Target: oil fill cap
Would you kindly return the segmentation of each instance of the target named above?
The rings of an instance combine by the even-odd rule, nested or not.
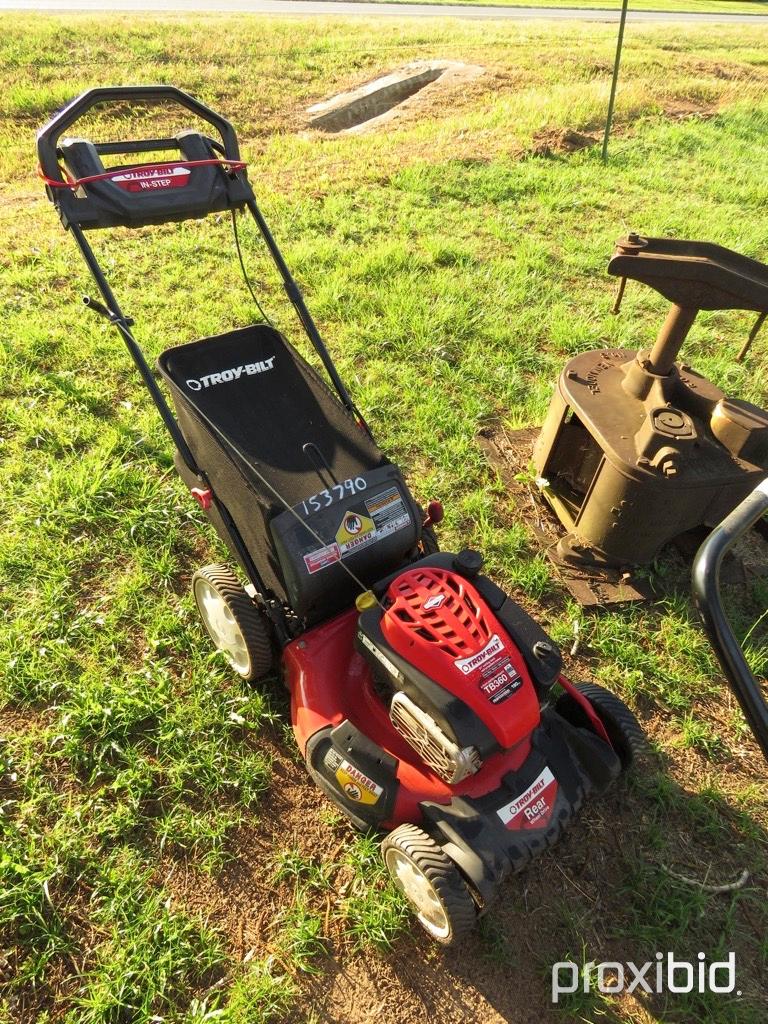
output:
[[[358,595],[355,601],[355,604],[358,611],[362,612],[370,608],[375,607],[378,603],[376,596],[371,590],[362,592]]]

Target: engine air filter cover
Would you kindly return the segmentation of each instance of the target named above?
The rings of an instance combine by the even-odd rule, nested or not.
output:
[[[482,762],[479,752],[472,746],[461,748],[449,738],[431,717],[402,691],[398,691],[393,696],[390,709],[390,717],[392,724],[440,778],[449,784],[457,784],[480,769]]]
[[[391,649],[442,688],[460,699],[483,722],[503,748],[509,748],[532,731],[539,722],[539,701],[522,655],[472,583],[457,572],[429,566],[414,568],[400,574],[390,584],[384,597],[385,610],[381,619],[381,633]]]

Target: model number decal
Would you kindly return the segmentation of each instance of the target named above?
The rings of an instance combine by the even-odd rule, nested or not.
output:
[[[301,502],[301,506],[305,516],[330,506],[336,501],[340,500],[346,495],[352,495],[366,489],[368,484],[363,476],[346,479],[342,483],[334,484],[330,489],[324,489]]]

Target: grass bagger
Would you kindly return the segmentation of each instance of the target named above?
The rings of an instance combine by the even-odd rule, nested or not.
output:
[[[40,173],[64,227],[74,236],[102,297],[84,301],[117,328],[173,440],[177,470],[230,552],[233,565],[209,565],[193,574],[193,594],[209,636],[241,677],[253,681],[279,670],[290,692],[293,731],[311,777],[357,828],[379,830],[387,868],[431,937],[449,944],[471,928],[506,875],[521,869],[558,839],[588,797],[602,793],[642,750],[643,734],[631,712],[617,697],[596,685],[574,685],[563,676],[559,650],[527,613],[482,572],[482,558],[476,551],[440,552],[433,527],[443,516],[437,501],[421,510],[399,470],[380,450],[337,371],[256,201],[230,122],[174,87],[90,89],[57,114],[38,134]],[[270,322],[259,322],[166,350],[156,364],[175,406],[174,415],[86,238],[97,228],[140,227],[231,212],[237,242],[236,214],[251,214],[328,379],[307,363]],[[168,138],[102,142],[62,136],[82,116],[103,103],[119,104],[122,113],[133,105],[175,103],[208,124],[216,138],[188,129]],[[103,164],[103,156],[131,157],[171,152],[163,162]]]

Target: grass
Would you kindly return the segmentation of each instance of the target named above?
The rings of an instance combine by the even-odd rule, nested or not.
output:
[[[183,1021],[268,1022],[299,1014],[309,984],[337,957],[396,958],[406,920],[399,899],[385,881],[373,839],[350,839],[318,796],[316,839],[302,837],[311,789],[270,809],[299,768],[287,743],[267,744],[286,717],[277,690],[254,690],[234,680],[203,638],[187,589],[193,569],[222,555],[171,470],[170,447],[116,337],[78,304],[89,284],[34,175],[33,132],[56,107],[92,84],[166,81],[180,85],[225,112],[238,127],[260,201],[359,405],[422,499],[440,495],[447,508],[443,545],[472,544],[486,551],[493,575],[533,608],[567,650],[578,619],[582,650],[569,669],[615,688],[640,712],[664,765],[629,792],[620,848],[600,846],[617,829],[594,824],[588,839],[616,866],[611,885],[594,884],[611,909],[595,927],[593,906],[543,862],[558,904],[536,950],[521,954],[502,915],[490,915],[472,949],[500,971],[540,970],[533,992],[548,1020],[546,969],[570,950],[612,960],[617,942],[639,963],[669,940],[698,942],[711,953],[737,945],[744,999],[704,1006],[681,999],[643,1009],[608,1004],[579,1010],[586,1019],[751,1022],[763,1020],[767,797],[756,751],[723,685],[678,576],[663,562],[652,573],[664,596],[655,606],[587,615],[570,604],[476,443],[480,426],[540,424],[560,365],[571,353],[602,345],[637,347],[655,332],[665,304],[648,290],[629,288],[621,317],[609,316],[613,286],[603,270],[614,239],[628,229],[709,239],[766,259],[766,29],[740,26],[634,27],[627,40],[611,161],[604,167],[593,147],[567,156],[557,148],[564,130],[600,135],[616,34],[610,25],[222,18],[5,17],[0,42],[1,423],[0,660],[2,667],[0,921],[3,944],[1,1024]],[[226,220],[92,238],[148,352],[247,321],[253,314],[234,267]],[[415,57],[457,57],[489,68],[471,89],[382,131],[354,138],[303,136],[301,111],[312,102]],[[741,313],[710,313],[698,321],[685,356],[731,393],[760,402],[768,392],[764,343],[758,339],[744,367],[733,358],[752,320]],[[264,831],[273,839],[257,866],[280,899],[242,912],[253,938],[244,956],[207,891],[221,883],[223,904]],[[755,670],[768,666],[764,582],[733,606]],[[670,882],[658,865],[683,862],[687,873],[731,876],[747,865],[753,880],[745,892],[716,897]],[[268,309],[304,345],[250,227],[242,225],[250,263]],[[507,907],[523,929],[530,912],[525,889]],[[96,115],[84,129],[106,136],[114,127]],[[169,128],[168,121],[148,114],[141,131]],[[196,882],[174,889],[184,872]]]

